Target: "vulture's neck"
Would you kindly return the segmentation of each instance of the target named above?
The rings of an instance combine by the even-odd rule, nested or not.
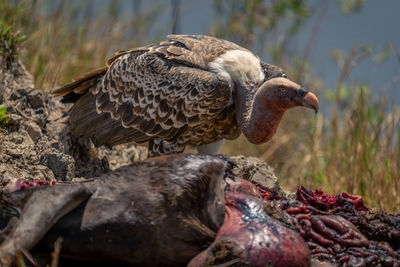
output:
[[[276,131],[280,121],[285,111],[285,110],[279,107],[274,103],[274,99],[270,96],[268,90],[256,90],[259,89],[249,86],[242,86],[241,84],[237,84],[235,98],[236,118],[239,126],[242,132],[251,143],[258,144],[266,142],[272,138]]]
[[[234,101],[236,112],[236,118],[240,128],[243,133],[249,141],[256,144],[265,142],[271,139],[275,133],[284,112],[274,105],[274,101],[269,96],[267,91],[258,92],[258,88],[264,80],[265,76],[261,68],[260,60],[253,54],[249,51],[245,50],[229,50],[215,59],[210,65],[210,70],[227,78],[234,89]]]

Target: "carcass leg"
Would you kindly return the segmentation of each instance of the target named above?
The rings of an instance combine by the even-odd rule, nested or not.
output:
[[[75,208],[89,197],[91,193],[84,185],[61,185],[58,186],[35,188],[22,210],[21,215],[11,232],[0,246],[0,267],[11,266],[16,250],[24,249],[28,250],[32,249],[58,220]]]

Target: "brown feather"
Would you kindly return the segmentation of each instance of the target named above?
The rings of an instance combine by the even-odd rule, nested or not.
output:
[[[89,90],[86,86],[85,82],[96,80],[96,79],[101,77],[108,69],[108,67],[103,67],[87,73],[80,77],[76,80],[63,86],[59,88],[56,88],[53,92],[54,95],[59,96],[64,96],[72,92],[73,92],[77,93],[78,92],[82,93],[82,94],[87,92],[83,90],[85,90]],[[82,85],[84,89],[79,89]]]
[[[139,131],[129,128],[124,128],[120,121],[114,120],[111,117],[109,113],[103,113],[97,114],[95,106],[95,96],[91,94],[86,94],[79,99],[72,108],[69,120],[70,124],[73,125],[72,132],[75,136],[90,138],[96,146],[105,145],[112,146],[133,141],[138,144],[148,142],[151,138]]]

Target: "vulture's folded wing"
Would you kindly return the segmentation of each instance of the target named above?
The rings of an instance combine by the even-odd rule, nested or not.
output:
[[[173,140],[189,127],[193,127],[202,122],[215,118],[223,109],[232,103],[232,89],[227,79],[211,72],[175,61],[167,58],[161,53],[156,51],[140,53],[134,51],[124,53],[114,60],[98,85],[91,90],[95,98],[97,114],[89,114],[90,96],[82,97],[74,106],[71,112],[70,121],[76,134],[88,136],[95,140],[96,145],[105,144],[114,145],[105,139],[111,139],[116,135],[123,133],[130,140],[124,140],[123,136],[118,136],[118,143],[133,141],[138,143],[147,141],[154,137],[161,138],[165,140]],[[109,113],[108,117],[101,113]]]

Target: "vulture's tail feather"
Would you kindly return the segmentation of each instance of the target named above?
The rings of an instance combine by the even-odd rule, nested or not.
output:
[[[75,96],[78,95],[82,95],[88,92],[90,88],[91,88],[97,84],[99,78],[100,78],[107,72],[108,68],[109,67],[104,67],[100,68],[85,74],[76,80],[65,85],[59,88],[56,88],[53,92],[54,95],[58,96],[62,96],[66,97],[69,94],[73,93],[75,94],[71,94]]]
[[[93,142],[95,146],[107,145],[107,146],[111,147],[115,145],[121,144],[133,141],[138,144],[148,142],[151,138],[143,134],[143,133],[132,128],[124,128],[120,121],[112,119],[109,113],[106,112],[98,114],[96,110],[96,97],[90,93],[87,93],[78,99],[78,100],[74,105],[71,110],[69,121],[72,133],[77,137],[83,137],[90,138]]]

